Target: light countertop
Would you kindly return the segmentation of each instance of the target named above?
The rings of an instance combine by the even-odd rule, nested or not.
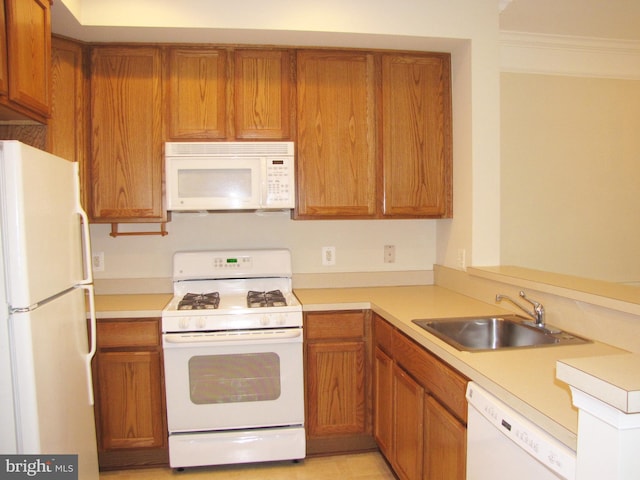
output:
[[[96,315],[98,319],[115,318],[138,318],[161,317],[162,311],[174,295],[170,294],[136,294],[132,295],[120,294],[118,295],[96,295],[95,300]]]
[[[594,359],[614,355],[624,358],[628,355],[625,351],[597,342],[585,345],[545,347],[485,352],[461,352],[413,324],[411,320],[421,318],[459,317],[481,315],[506,314],[511,312],[438,286],[402,286],[398,287],[376,287],[321,289],[295,289],[295,293],[302,304],[304,311],[371,309],[419,343],[516,410],[537,424],[574,450],[576,446],[577,410],[572,406],[570,389],[567,384],[556,379],[556,362],[584,358]],[[147,294],[143,295],[96,295],[96,309],[98,318],[125,318],[160,317],[163,308],[171,300],[172,294]]]
[[[412,323],[412,319],[502,314],[511,312],[437,286],[417,286],[385,288],[296,289],[295,294],[301,302],[305,311],[320,310],[335,310],[355,308],[370,308],[412,338],[445,361],[574,450],[576,449],[577,411],[572,405],[570,389],[567,384],[556,379],[556,364],[558,360],[582,358],[597,358],[611,355],[628,356],[625,351],[597,342],[582,345],[545,347],[483,352],[465,352],[459,351]]]

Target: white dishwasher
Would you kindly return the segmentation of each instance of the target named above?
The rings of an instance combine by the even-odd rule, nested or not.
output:
[[[536,480],[575,479],[576,457],[575,452],[503,403],[473,382],[467,385],[468,412],[467,449],[467,480]]]

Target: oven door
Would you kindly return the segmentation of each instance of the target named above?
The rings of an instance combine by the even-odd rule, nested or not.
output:
[[[163,335],[168,426],[170,433],[251,428],[290,425],[304,425],[304,414],[302,328],[291,329],[229,332],[169,333]]]

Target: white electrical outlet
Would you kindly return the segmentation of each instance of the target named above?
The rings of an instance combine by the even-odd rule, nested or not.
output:
[[[384,248],[384,263],[394,263],[395,261],[395,245],[385,245]]]
[[[458,268],[462,270],[466,270],[466,250],[462,248],[457,250],[457,262]]]
[[[100,272],[104,271],[104,252],[93,252],[92,255],[92,268],[93,272]]]
[[[331,266],[336,264],[336,254],[335,247],[322,247],[322,265],[325,266]]]

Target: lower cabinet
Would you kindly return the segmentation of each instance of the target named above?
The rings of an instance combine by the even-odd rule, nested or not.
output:
[[[371,419],[370,352],[370,312],[359,310],[355,311],[308,312],[304,314],[305,344],[305,389],[307,448],[307,455],[362,451],[376,448],[372,433]]]
[[[93,363],[96,423],[99,463],[101,469],[111,469],[158,465],[168,465],[166,413],[163,373],[163,364],[159,318],[98,320],[97,331],[97,351]]]
[[[373,313],[374,333],[374,351],[373,380],[374,409],[373,413],[374,435],[379,447],[401,480],[463,480],[466,475],[466,405],[465,392],[467,379],[392,326],[381,317]]]

